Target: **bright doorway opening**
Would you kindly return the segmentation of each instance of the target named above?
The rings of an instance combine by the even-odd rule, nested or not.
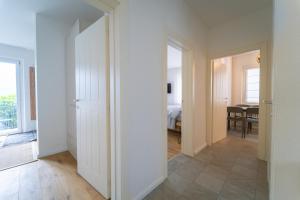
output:
[[[27,114],[34,118],[35,113],[30,114],[26,112],[35,110],[35,102],[36,101],[31,102],[33,109],[29,110],[30,102],[27,106],[25,99],[30,98],[29,92],[30,88],[32,90],[33,98],[35,100],[35,90],[30,87],[30,67],[29,66],[25,69],[22,62],[17,59],[1,58],[0,61],[0,170],[6,169],[36,160],[36,144],[37,136],[35,128],[35,119],[28,119]],[[20,48],[0,44],[2,52],[20,52]],[[34,55],[32,52],[32,62],[34,62]],[[28,72],[27,76],[24,75]],[[34,82],[33,78],[31,82]]]
[[[168,66],[167,73],[167,81],[168,105],[167,109],[168,113],[168,119],[167,123],[168,129],[168,159],[170,159],[177,155],[181,153],[181,148],[182,126],[182,49],[176,45],[170,44],[168,45],[167,66]]]
[[[262,104],[261,99],[262,88],[261,83],[265,82],[266,77],[261,76],[261,50],[256,50],[221,58],[214,59],[212,63],[212,117],[212,134],[211,138],[212,144],[224,139],[229,136],[238,137],[258,143],[263,138],[265,133],[261,131],[261,127],[265,127],[260,123],[264,123],[264,114],[260,112]]]
[[[17,61],[0,59],[0,135],[18,133],[22,129],[21,125],[20,112],[21,108],[20,105],[20,101],[19,70],[19,66]]]

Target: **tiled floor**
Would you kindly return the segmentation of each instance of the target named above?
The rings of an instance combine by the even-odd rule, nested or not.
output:
[[[199,200],[268,200],[267,167],[266,162],[256,159],[256,147],[257,143],[235,137],[229,137],[204,150],[193,158],[182,155],[180,155],[169,161],[169,175],[167,180],[146,197],[147,200]]]

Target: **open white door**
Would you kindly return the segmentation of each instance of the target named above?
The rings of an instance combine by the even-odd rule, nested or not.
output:
[[[218,59],[214,60],[213,67],[213,137],[212,139],[213,143],[223,139],[227,136],[227,107],[229,102],[230,86],[230,79],[231,63],[231,59],[229,58],[221,58],[223,59]]]
[[[76,96],[77,148],[78,173],[85,179],[98,191],[106,198],[110,198],[110,148],[109,125],[109,77],[108,71],[109,67],[108,46],[108,17],[104,16],[76,37],[75,45],[76,47]]]

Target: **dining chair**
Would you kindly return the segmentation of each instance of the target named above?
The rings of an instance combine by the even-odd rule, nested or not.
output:
[[[234,123],[239,122],[243,123],[242,124],[242,138],[245,138],[245,129],[246,123],[244,115],[244,111],[243,108],[235,106],[229,106],[231,107],[227,107],[227,129],[230,130],[230,124],[232,120]]]
[[[249,107],[248,109],[247,107],[246,114],[247,130],[247,135],[250,132],[252,132],[252,125],[253,123],[258,124],[259,122],[259,108],[257,107]]]

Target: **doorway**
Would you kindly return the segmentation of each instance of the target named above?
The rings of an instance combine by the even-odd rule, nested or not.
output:
[[[168,84],[167,82],[168,103],[167,107],[168,113],[168,119],[167,123],[168,133],[168,159],[170,159],[177,155],[181,153],[182,123],[182,50],[179,46],[169,43],[168,47],[167,66],[168,66],[167,73],[167,78]]]
[[[256,48],[246,50],[238,52],[229,56],[212,59],[210,71],[211,89],[209,95],[211,99],[209,102],[211,106],[209,112],[211,114],[209,119],[208,142],[211,145],[218,141],[227,137],[229,132],[232,136],[238,136],[242,138],[256,142],[258,158],[263,160],[267,160],[268,148],[267,146],[266,135],[268,135],[268,126],[267,119],[268,117],[266,109],[268,90],[267,88],[269,79],[268,70],[268,66],[266,62],[267,56],[266,45],[262,44]],[[233,116],[242,116],[245,118],[237,119],[232,119]],[[239,107],[238,110],[231,111],[232,107]],[[255,119],[251,123],[251,117],[255,115]],[[255,113],[249,113],[253,111]]]
[[[162,111],[162,115],[164,120],[162,124],[163,125],[162,129],[165,134],[163,137],[163,143],[165,151],[165,161],[162,166],[166,177],[168,176],[168,160],[173,158],[179,154],[184,154],[190,156],[194,156],[194,147],[193,143],[194,129],[193,112],[194,98],[193,93],[194,87],[194,73],[193,48],[187,41],[173,35],[169,35],[165,40],[164,51],[164,64],[162,69],[164,74],[163,79],[162,93],[164,109]],[[176,151],[173,152],[175,146]]]
[[[31,121],[28,116],[33,116],[33,114],[29,108],[29,104],[35,107],[35,102],[25,103],[27,99],[30,95],[28,94],[30,89],[29,66],[25,68],[22,62],[17,59],[5,58],[1,58],[0,61],[0,170],[10,168],[36,160],[36,142],[37,138],[35,128],[35,120]],[[9,46],[0,44],[2,50],[3,50],[15,53],[16,52],[20,53],[20,49],[17,47],[9,47]],[[23,73],[28,71],[28,77]],[[1,52],[2,56],[5,56],[5,53]],[[32,63],[34,60],[33,55],[32,57]]]
[[[18,61],[5,59],[0,59],[0,135],[6,135],[20,132],[22,128],[20,112],[21,111],[20,96],[20,81],[19,70],[20,72]]]
[[[258,128],[259,122],[259,107],[260,103],[259,99],[260,85],[260,50],[253,51],[227,57],[216,59],[213,62],[213,117],[214,115],[213,124],[213,143],[217,142],[227,137],[241,137],[247,140],[250,140],[257,143],[259,134]]]

